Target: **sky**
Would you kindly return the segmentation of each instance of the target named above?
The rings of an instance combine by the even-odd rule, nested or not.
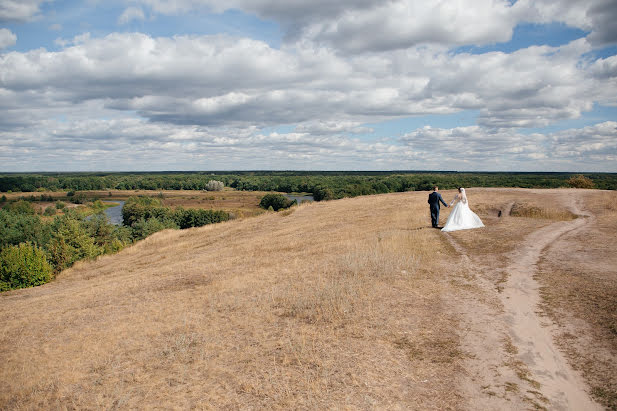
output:
[[[617,1],[611,0],[76,0],[0,0],[0,172],[64,171],[271,170],[404,170],[617,172]]]

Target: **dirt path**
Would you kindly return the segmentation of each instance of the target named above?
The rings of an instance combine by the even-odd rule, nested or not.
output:
[[[592,220],[592,216],[582,213],[577,206],[576,199],[572,194],[558,195],[558,201],[580,217],[574,220],[557,222],[538,229],[529,234],[509,257],[505,269],[467,254],[465,249],[452,235],[447,238],[461,256],[468,272],[483,273],[474,275],[469,282],[478,288],[476,296],[486,296],[478,302],[470,298],[463,313],[468,319],[468,334],[465,339],[465,345],[470,347],[469,378],[462,386],[473,409],[516,409],[525,407],[571,410],[589,410],[602,409],[589,396],[586,385],[579,373],[574,371],[554,342],[555,325],[539,311],[540,296],[538,283],[535,279],[536,265],[548,247],[564,234],[583,228]],[[502,271],[504,280],[497,294],[494,281],[487,280],[497,271]],[[512,207],[510,202],[502,212],[502,217],[507,219]]]

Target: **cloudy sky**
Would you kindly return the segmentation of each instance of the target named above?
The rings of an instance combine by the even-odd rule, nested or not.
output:
[[[0,0],[0,171],[243,170],[251,169],[346,170],[574,171],[617,171],[617,0],[163,0]]]

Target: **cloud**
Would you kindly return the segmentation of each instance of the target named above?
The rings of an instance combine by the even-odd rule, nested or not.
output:
[[[592,161],[617,161],[617,122],[613,121],[608,121],[591,126],[585,127],[581,129],[573,129],[561,131],[550,135],[550,139],[552,143],[552,155],[559,158],[586,162],[593,165]]]
[[[118,19],[118,24],[127,24],[135,20],[144,20],[145,16],[143,10],[138,7],[127,7],[123,12]]]
[[[15,44],[17,39],[17,36],[9,30],[5,28],[0,28],[0,49],[3,49],[11,46]]]
[[[87,33],[68,40],[56,41],[65,48],[54,52],[41,49],[0,54],[1,87],[0,102],[7,110],[5,115],[7,123],[26,122],[34,115],[26,112],[38,106],[40,114],[51,107],[71,107],[94,101],[104,107],[122,112],[134,112],[152,121],[185,125],[216,126],[227,125],[239,128],[299,124],[299,131],[333,132],[331,124],[349,124],[347,133],[364,123],[425,114],[446,114],[469,109],[479,111],[478,125],[495,129],[545,126],[561,120],[575,118],[592,109],[595,101],[612,103],[617,92],[614,57],[591,62],[582,57],[592,48],[583,38],[561,47],[532,47],[512,53],[452,54],[440,47],[424,47],[355,56],[343,56],[330,49],[306,45],[276,49],[261,41],[219,35],[207,36],[182,36],[154,38],[141,33],[114,33],[102,38],[93,38]]]
[[[358,53],[401,49],[430,44],[439,44],[451,47],[462,45],[484,45],[510,41],[515,26],[522,23],[561,23],[590,32],[589,39],[594,47],[617,43],[617,29],[614,23],[617,19],[617,3],[613,0],[519,0],[515,2],[507,0],[464,0],[453,2],[434,0],[341,0],[337,1],[321,0],[308,1],[304,0],[139,0],[138,3],[150,8],[154,13],[179,14],[195,10],[219,12],[232,9],[238,9],[278,23],[285,29],[288,41],[309,41],[328,46],[347,53]]]
[[[66,119],[44,119],[16,131],[0,131],[0,164],[11,164],[11,171],[32,170],[33,158],[39,168],[49,170],[77,170],[110,169],[149,170],[172,169],[186,170],[213,169],[384,169],[514,170],[563,171],[614,171],[614,163],[617,158],[617,122],[606,122],[579,129],[571,129],[549,134],[522,134],[510,129],[497,132],[478,126],[460,127],[449,129],[426,127],[411,131],[398,140],[366,141],[335,132],[330,133],[301,131],[265,133],[255,128],[240,129],[221,127],[188,126],[165,123],[152,123],[140,118],[124,117],[93,119],[92,113],[81,113]],[[354,126],[345,122],[339,126],[333,123],[327,127],[341,131]]]
[[[544,135],[539,133],[523,134],[510,129],[497,132],[478,126],[461,127],[450,129],[426,127],[404,135],[400,140],[420,157],[431,159],[433,165],[437,157],[440,162],[437,169],[494,170],[520,169],[546,171],[614,171],[614,163],[617,158],[617,122],[609,121],[578,129],[570,129]]]
[[[56,23],[49,26],[49,30],[54,31],[61,31],[63,28],[61,24],[57,23]]]
[[[43,3],[52,1],[54,0],[3,0],[0,4],[0,23],[14,21],[27,21],[37,16],[40,11],[40,7]]]
[[[518,15],[521,21],[540,23],[561,22],[569,26],[578,28],[590,32],[588,39],[594,46],[604,46],[617,43],[617,29],[614,23],[617,19],[617,3],[613,0],[590,0],[586,1],[570,0],[519,0],[514,4],[513,9]]]
[[[253,128],[241,130],[220,128],[214,129],[149,122],[134,118],[121,118],[109,120],[84,118],[77,118],[66,121],[44,120],[28,129],[10,133],[0,131],[0,164],[12,164],[11,170],[26,170],[32,168],[32,157],[37,159],[37,166],[47,170],[65,170],[67,157],[71,159],[70,169],[114,169],[149,170],[172,169],[244,169],[249,168],[272,169],[286,168],[293,169],[323,169],[358,168],[360,164],[371,164],[379,168],[392,169],[402,162],[409,160],[412,156],[408,149],[378,142],[370,143],[343,136],[321,136],[304,133],[262,133]]]

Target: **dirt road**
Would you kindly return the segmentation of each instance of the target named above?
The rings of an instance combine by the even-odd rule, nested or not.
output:
[[[464,295],[462,312],[466,320],[467,332],[464,343],[469,349],[469,357],[467,361],[468,377],[462,385],[471,409],[502,409],[539,408],[573,410],[588,410],[603,409],[589,396],[589,389],[579,372],[575,371],[555,343],[556,326],[539,309],[540,297],[539,284],[535,277],[537,273],[537,265],[550,245],[566,234],[578,230],[582,230],[594,220],[591,214],[580,209],[578,196],[574,190],[557,192],[550,197],[553,202],[579,216],[571,221],[544,222],[531,227],[523,237],[503,240],[510,243],[502,253],[485,254],[473,246],[473,242],[460,233],[448,236],[449,241],[462,258],[463,272],[467,274],[467,285],[475,288],[475,293]],[[486,235],[496,237],[500,229],[508,232],[513,226],[522,227],[521,222],[510,216],[512,201],[505,204]],[[499,244],[492,244],[493,250],[499,251]]]

